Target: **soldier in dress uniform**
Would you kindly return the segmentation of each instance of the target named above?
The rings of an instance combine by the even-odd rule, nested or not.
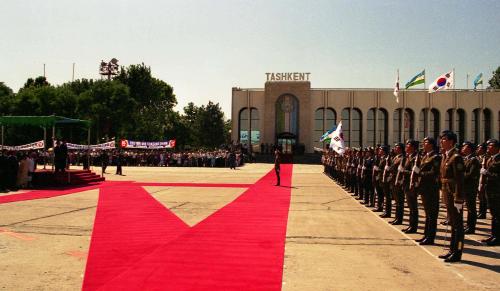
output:
[[[281,157],[281,153],[279,148],[277,147],[275,150],[275,158],[274,165],[277,181],[276,186],[280,186],[280,173]]]
[[[396,143],[394,147],[394,153],[395,155],[393,159],[389,170],[390,174],[390,180],[392,184],[392,192],[393,198],[396,203],[396,214],[395,219],[390,224],[397,225],[401,225],[403,221],[404,207],[404,200],[403,177],[403,166],[405,162],[404,145],[401,143]]]
[[[479,183],[477,191],[477,195],[479,200],[479,204],[478,219],[486,219],[487,205],[487,204],[484,187],[486,182],[486,178],[484,178],[480,177]],[[481,143],[483,144],[479,144],[476,150],[476,155],[478,159],[481,164],[485,164],[489,156],[488,155],[486,151],[487,151],[487,147],[485,143]]]
[[[481,173],[486,177],[486,184],[485,191],[489,209],[492,217],[491,228],[491,236],[483,241],[489,246],[495,246],[500,245],[500,160],[499,149],[500,145],[499,140],[491,139],[487,141],[487,152],[490,157],[487,162],[485,168],[481,169]]]
[[[464,173],[464,191],[465,195],[468,214],[467,215],[467,226],[465,230],[465,234],[474,234],[475,232],[477,218],[476,203],[476,195],[478,187],[479,178],[481,165],[479,161],[475,155],[475,145],[469,141],[465,141],[462,145],[461,153],[464,159],[465,170]]]
[[[392,185],[393,181],[392,181],[390,169],[392,164],[391,152],[389,146],[383,148],[385,155],[385,163],[382,174],[382,186],[384,194],[385,200],[385,209],[383,213],[380,217],[384,218],[388,218],[392,216]]]
[[[384,195],[383,185],[382,181],[383,177],[383,171],[385,166],[387,150],[388,150],[387,146],[379,146],[377,149],[377,158],[374,163],[373,172],[373,185],[377,201],[376,207],[374,210],[375,212],[379,212],[383,211]]]
[[[374,152],[373,148],[368,148],[364,151],[365,155],[362,169],[362,173],[364,200],[364,204],[370,207],[374,207],[374,191],[372,181],[372,172],[374,160],[373,155],[374,157]]]
[[[414,183],[415,175],[411,173],[413,173],[413,168],[416,164],[417,160],[419,142],[415,140],[411,139],[406,142],[405,154],[406,152],[406,162],[402,165],[404,169],[400,172],[403,176],[403,189],[406,199],[409,210],[409,226],[402,232],[409,233],[416,233],[418,228],[418,203],[417,194],[414,187]]]
[[[464,172],[465,168],[462,156],[455,147],[457,141],[457,137],[455,133],[449,130],[441,132],[440,139],[441,148],[445,151],[443,160],[441,164],[440,170],[441,190],[444,202],[446,206],[449,223],[451,227],[451,237],[449,253],[438,256],[448,262],[457,262],[461,260],[464,241],[463,212],[463,205],[465,198],[463,190],[464,178]]]
[[[416,241],[423,245],[430,245],[434,244],[436,234],[439,209],[439,181],[441,157],[437,152],[437,145],[435,139],[431,137],[426,137],[423,141],[423,147],[425,154],[422,158],[420,165],[413,168],[414,175],[416,175],[415,188],[417,192],[421,195],[422,200],[426,217],[425,222],[424,236]]]

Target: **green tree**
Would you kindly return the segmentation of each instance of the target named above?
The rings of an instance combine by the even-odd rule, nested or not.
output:
[[[214,148],[224,144],[225,140],[224,130],[225,126],[224,121],[224,114],[221,108],[218,103],[214,104],[214,103],[210,101],[206,106],[202,105],[199,109],[194,128],[196,145],[203,147]]]
[[[13,96],[13,92],[11,88],[4,84],[4,82],[0,82],[0,115],[4,115],[9,114]]]
[[[130,121],[135,131],[130,133],[132,137],[141,139],[152,140],[165,139],[168,126],[174,121],[170,119],[172,116],[173,108],[177,103],[172,87],[163,81],[152,77],[151,69],[143,64],[139,65],[132,65],[127,68],[122,68],[120,74],[114,79],[128,86],[130,90],[130,96],[135,100],[137,105],[135,110],[130,110],[134,116]]]
[[[500,89],[500,66],[496,69],[497,70],[493,72],[493,76],[492,77],[489,81],[489,88],[494,89]]]

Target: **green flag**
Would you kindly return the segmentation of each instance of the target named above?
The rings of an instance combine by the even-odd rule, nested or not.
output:
[[[407,89],[414,86],[419,84],[423,84],[425,81],[425,68],[423,71],[415,76],[409,81],[407,82],[405,88],[406,86],[406,90]]]

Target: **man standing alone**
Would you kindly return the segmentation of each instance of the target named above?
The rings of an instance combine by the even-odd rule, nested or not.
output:
[[[280,186],[280,171],[281,157],[279,148],[276,148],[275,151],[275,160],[274,165],[275,171],[277,178],[277,182],[276,186]]]

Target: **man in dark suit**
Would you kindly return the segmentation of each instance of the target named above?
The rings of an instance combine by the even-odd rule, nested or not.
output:
[[[274,166],[277,179],[277,183],[276,186],[280,186],[280,172],[281,158],[281,154],[279,148],[276,148],[275,151],[275,157]]]

